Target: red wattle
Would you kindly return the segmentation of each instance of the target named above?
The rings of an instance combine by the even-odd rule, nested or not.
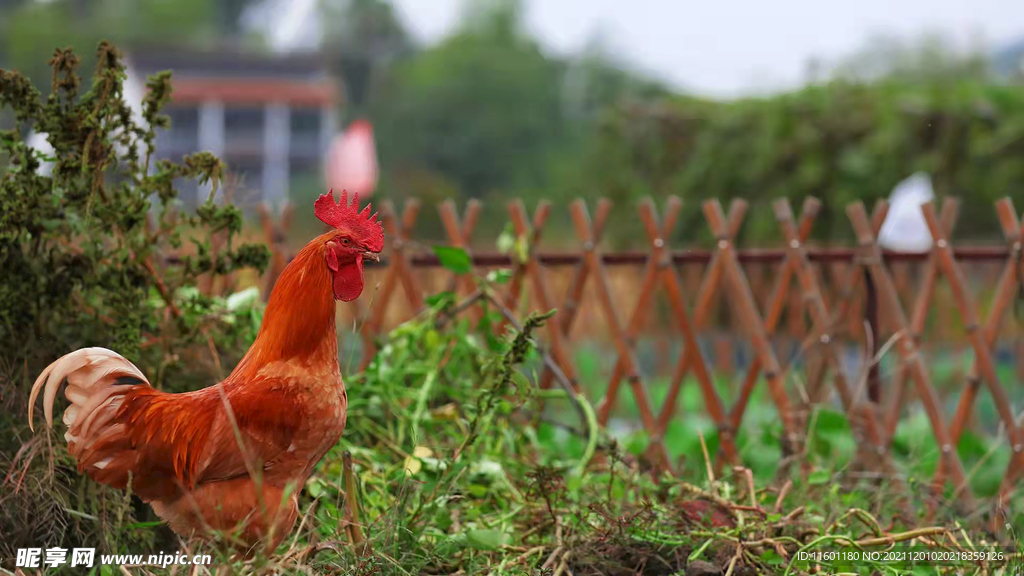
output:
[[[334,274],[333,287],[335,298],[339,300],[347,302],[352,301],[359,297],[364,288],[363,271],[363,255],[357,255],[353,263],[341,265]]]

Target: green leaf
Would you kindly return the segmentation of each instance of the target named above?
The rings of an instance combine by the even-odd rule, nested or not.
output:
[[[849,424],[846,417],[841,413],[830,410],[822,409],[818,411],[815,427],[818,432],[822,434],[849,434]]]
[[[976,434],[966,430],[962,435],[958,447],[958,451],[961,457],[966,460],[984,457],[988,450],[983,439]]]
[[[831,472],[827,470],[815,470],[809,474],[808,479],[808,483],[812,485],[819,485],[824,484],[830,481],[831,477]]]
[[[768,549],[760,556],[760,560],[766,564],[773,566],[778,566],[782,564],[783,560],[774,549]]]
[[[458,274],[467,274],[471,272],[472,268],[472,262],[470,256],[464,249],[450,246],[434,246],[433,249],[441,264],[445,268]]]
[[[306,482],[306,487],[307,491],[313,498],[317,498],[325,493],[327,487],[321,479],[317,478],[312,478]]]
[[[480,550],[495,550],[501,547],[505,542],[508,536],[503,532],[496,529],[473,529],[466,532],[468,545],[471,547]]]
[[[425,298],[425,303],[432,308],[442,308],[454,301],[455,297],[454,293],[446,291],[445,292],[441,292],[429,296]]]

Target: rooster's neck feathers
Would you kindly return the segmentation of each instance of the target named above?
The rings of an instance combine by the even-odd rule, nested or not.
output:
[[[297,360],[311,363],[328,362],[337,363],[336,307],[332,290],[332,278],[324,259],[324,247],[327,238],[325,234],[306,245],[281,273],[271,293],[257,338],[234,372],[240,376],[274,361]]]

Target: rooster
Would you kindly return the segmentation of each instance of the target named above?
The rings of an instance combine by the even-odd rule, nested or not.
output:
[[[292,529],[298,514],[297,493],[319,461],[340,438],[347,418],[347,395],[339,367],[334,300],[353,301],[363,292],[363,262],[367,257],[378,261],[384,239],[383,228],[368,204],[360,213],[357,193],[350,206],[344,190],[338,205],[332,191],[315,201],[314,214],[333,229],[309,242],[284,270],[273,288],[257,338],[234,370],[220,383],[193,392],[174,394],[156,390],[134,364],[115,352],[101,347],[83,348],[59,358],[44,370],[32,386],[28,412],[31,427],[35,399],[43,392],[46,424],[52,428],[54,398],[64,380],[68,382],[65,394],[71,404],[63,414],[69,451],[81,472],[98,482],[122,489],[128,487],[181,537],[208,536],[211,530],[230,533],[235,529],[241,543],[250,548],[261,542],[272,551]]]

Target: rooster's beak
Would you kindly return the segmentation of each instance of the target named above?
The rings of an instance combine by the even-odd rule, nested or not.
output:
[[[371,259],[377,262],[381,261],[380,260],[380,256],[379,253],[367,251],[366,250],[363,254],[364,258]]]

